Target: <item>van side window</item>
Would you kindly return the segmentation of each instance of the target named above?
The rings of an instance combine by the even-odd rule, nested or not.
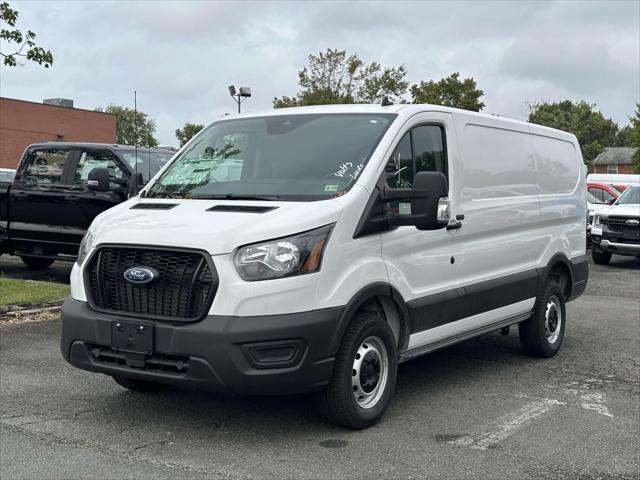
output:
[[[444,151],[443,132],[441,127],[432,125],[428,126],[420,126],[412,129],[413,150],[415,162],[415,172],[427,171],[440,172],[446,175],[447,171],[446,161]]]
[[[127,178],[121,167],[117,164],[112,155],[107,152],[83,152],[77,165],[73,180],[73,185],[87,185],[89,173],[96,168],[106,168],[109,172],[110,184],[110,188],[116,188],[120,185],[112,180]]]
[[[447,175],[447,167],[444,148],[444,137],[442,128],[434,125],[415,126],[411,131],[406,133],[394,151],[386,166],[387,180],[387,186],[394,188],[412,188],[415,174],[422,171],[431,171],[440,172]]]
[[[39,149],[30,152],[27,158],[26,165],[19,176],[19,180],[26,184],[37,185],[44,185],[61,184],[64,167],[70,153],[68,150],[51,149]]]

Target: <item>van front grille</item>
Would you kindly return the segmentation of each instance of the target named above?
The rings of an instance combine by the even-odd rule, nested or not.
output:
[[[191,250],[181,250],[159,249],[149,247],[117,246],[104,246],[97,249],[86,266],[85,277],[90,303],[97,310],[136,316],[176,321],[193,321],[201,319],[206,315],[213,300],[219,282],[212,262],[206,258],[205,254]],[[155,270],[157,278],[148,284],[135,284],[124,278],[125,271],[133,267],[144,267]]]

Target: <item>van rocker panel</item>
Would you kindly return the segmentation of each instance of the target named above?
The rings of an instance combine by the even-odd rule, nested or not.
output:
[[[188,324],[174,324],[159,322],[148,322],[119,315],[104,314],[91,309],[87,303],[69,298],[63,304],[61,315],[62,326],[61,353],[67,361],[78,368],[110,375],[121,375],[136,379],[246,394],[278,394],[304,392],[318,390],[327,384],[332,372],[336,352],[331,350],[333,333],[337,330],[343,311],[342,307],[332,308],[282,315],[240,317],[209,315],[201,321]],[[117,321],[152,324],[154,328],[154,352],[157,356],[176,357],[183,356],[189,358],[186,373],[167,372],[154,369],[137,368],[123,363],[107,363],[97,358],[94,352],[102,348],[114,357],[116,352],[110,350],[112,322]],[[291,355],[260,364],[270,344],[278,354],[291,347]],[[259,345],[255,358],[250,353]],[[117,352],[122,358],[124,353]]]

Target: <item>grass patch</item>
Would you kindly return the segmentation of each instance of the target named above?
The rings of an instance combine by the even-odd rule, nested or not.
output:
[[[68,285],[50,282],[46,282],[15,279],[10,279],[2,277],[0,280],[0,306],[28,304],[35,304],[62,300],[69,295],[70,290]]]

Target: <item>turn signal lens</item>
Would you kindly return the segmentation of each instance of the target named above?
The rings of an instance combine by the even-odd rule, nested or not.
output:
[[[319,270],[320,266],[325,243],[325,239],[319,239],[313,247],[309,255],[300,269],[301,273],[310,273]]]

